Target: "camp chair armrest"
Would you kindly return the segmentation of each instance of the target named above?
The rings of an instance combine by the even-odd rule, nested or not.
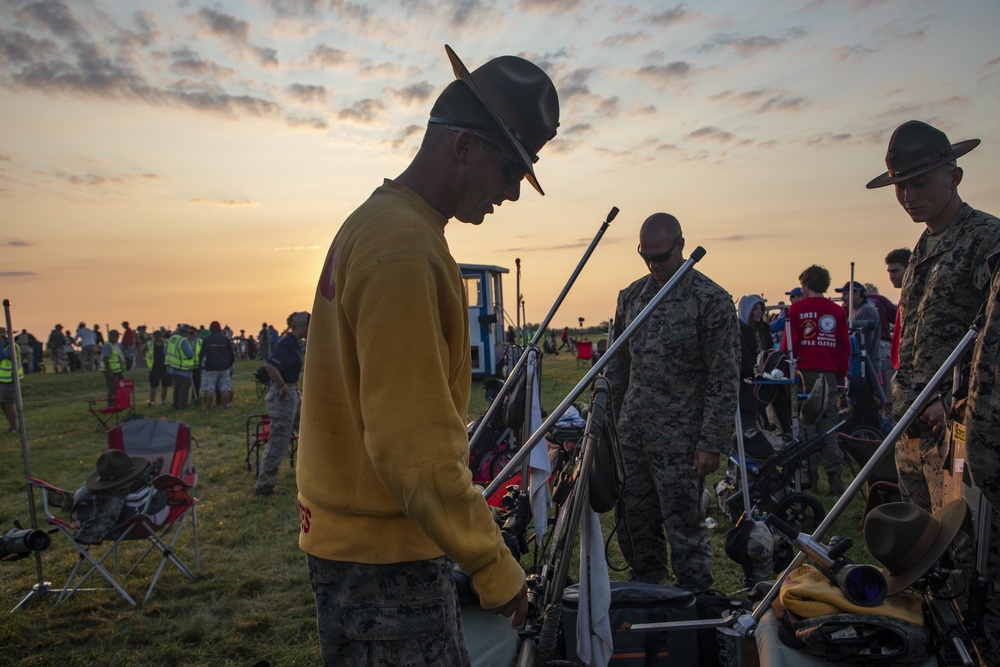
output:
[[[29,477],[26,481],[31,486],[45,490],[56,495],[73,497],[73,493],[60,488],[37,478]]]
[[[181,479],[175,476],[168,474],[163,474],[154,479],[153,483],[156,488],[164,493],[167,497],[167,504],[171,506],[179,506],[191,503],[193,499],[190,494],[191,486]]]

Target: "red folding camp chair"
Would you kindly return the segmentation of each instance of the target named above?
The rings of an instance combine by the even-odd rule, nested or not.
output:
[[[576,342],[576,349],[577,347],[576,355],[577,365],[592,363],[593,353],[593,343],[585,340],[580,340]]]
[[[119,424],[126,420],[129,416],[135,414],[134,397],[134,379],[119,379],[116,383],[114,405],[109,406],[106,399],[87,400],[88,408],[98,421],[100,425],[98,430],[107,430],[110,423]]]
[[[246,450],[245,463],[249,472],[252,468],[250,461],[251,456],[255,456],[255,479],[259,474],[259,470],[261,454],[261,450],[266,447],[270,434],[270,419],[268,414],[255,414],[248,417],[246,423]],[[294,467],[298,436],[297,432],[293,431],[290,437],[288,456],[290,466]]]
[[[151,517],[145,514],[132,516],[106,534],[100,544],[86,544],[76,540],[80,524],[76,516],[63,517],[58,514],[66,497],[72,498],[73,494],[41,480],[29,478],[28,483],[41,490],[43,507],[47,522],[58,530],[79,553],[79,558],[57,600],[57,605],[81,590],[96,590],[81,588],[94,573],[99,574],[132,605],[137,604],[122,583],[153,553],[159,554],[160,560],[143,599],[148,601],[168,561],[193,582],[194,575],[177,554],[176,543],[189,514],[191,518],[195,571],[201,569],[197,533],[196,501],[191,492],[197,480],[197,473],[191,461],[191,435],[188,425],[172,420],[139,419],[127,422],[113,428],[108,435],[109,449],[122,450],[131,456],[146,458],[158,473],[152,484],[166,497],[166,509]],[[142,539],[150,543],[122,575],[122,560],[131,560],[124,550],[126,543]],[[109,558],[114,567],[104,566]]]

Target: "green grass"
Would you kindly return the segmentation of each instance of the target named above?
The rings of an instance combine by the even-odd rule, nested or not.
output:
[[[264,411],[263,399],[256,399],[252,374],[260,362],[240,362],[234,378],[235,403],[230,413],[206,416],[194,408],[180,415],[168,407],[145,408],[149,387],[143,370],[127,374],[136,379],[138,412],[148,417],[180,418],[190,425],[198,445],[193,455],[200,474],[197,489],[201,571],[193,584],[168,565],[149,603],[134,609],[112,590],[79,594],[56,608],[54,595],[38,596],[12,615],[5,615],[38,583],[34,558],[0,564],[0,646],[4,646],[0,663],[30,666],[67,665],[251,665],[264,658],[274,665],[311,665],[319,663],[313,601],[303,554],[297,547],[298,515],[294,499],[294,470],[283,464],[279,483],[290,495],[269,499],[253,497],[253,473],[244,466],[246,416]],[[106,448],[106,437],[86,408],[84,399],[103,396],[105,382],[100,374],[71,373],[27,376],[23,384],[31,474],[73,492],[92,471],[98,455]],[[5,432],[0,435],[0,451],[6,464],[0,471],[0,528],[7,530],[17,518],[27,527],[29,518],[19,437]],[[551,411],[585,373],[568,354],[546,357],[543,370],[542,407]],[[713,534],[716,587],[729,593],[738,589],[742,571],[723,554],[722,537],[730,525],[713,504],[712,515],[719,523]],[[42,556],[45,579],[58,588],[75,562],[75,552],[59,538]],[[834,530],[857,540],[861,501],[857,498]],[[126,587],[133,595],[145,590],[153,570],[146,566]],[[486,406],[479,383],[475,383],[470,414],[481,414]],[[179,539],[178,551],[190,566],[190,540],[186,534]],[[611,547],[612,563],[622,563],[615,544]],[[610,529],[611,513],[603,516],[606,533]],[[829,510],[835,499],[819,496]],[[868,554],[852,553],[856,560],[864,560]]]

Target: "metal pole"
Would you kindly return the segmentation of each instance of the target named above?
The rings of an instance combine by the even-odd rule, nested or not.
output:
[[[617,215],[620,209],[613,206],[611,210],[558,297],[528,345],[537,345],[568,292],[604,234],[610,224]],[[485,429],[485,425],[489,423],[502,403],[503,398],[511,389],[506,381],[489,407],[479,426],[470,440],[470,448],[474,448]],[[508,378],[516,377],[517,373],[525,363],[525,355],[522,354],[508,374]],[[518,307],[520,307],[520,260],[516,259],[518,270]]]
[[[521,269],[520,258],[515,258],[516,270],[516,296],[515,307],[516,333],[515,341],[518,345],[522,345],[521,308]]]
[[[814,540],[819,541],[843,512],[885,455],[892,449],[896,441],[919,416],[925,406],[933,399],[937,398],[936,392],[940,383],[972,346],[979,333],[979,325],[977,321],[969,330],[906,411],[900,420],[887,436],[819,525],[811,536]],[[796,567],[804,561],[806,554],[799,552],[774,584],[767,594],[753,612],[753,623],[745,625],[745,630],[749,632],[753,630],[776,598],[782,583]]]
[[[742,484],[742,492],[744,503],[744,517],[748,519],[752,517],[751,513],[751,499],[749,489],[749,482],[746,461],[744,439],[741,414],[739,409],[736,410],[735,420],[737,431],[737,443],[740,469]]]
[[[559,419],[565,411],[602,371],[620,347],[625,344],[667,295],[695,264],[703,258],[706,252],[703,247],[698,246],[691,255],[659,291],[635,319],[609,347],[606,353],[594,364],[590,370],[543,423],[521,447],[511,460],[482,494],[488,498],[516,471],[521,462],[528,456],[531,449],[544,439],[544,435]],[[489,416],[482,421],[487,421]]]
[[[22,456],[25,477],[31,529],[38,530],[38,525],[33,488],[26,480],[32,478],[27,444],[22,392],[19,373],[20,367],[20,360],[15,352],[12,323],[9,299],[4,299],[3,304],[6,326],[9,333],[9,340],[16,408],[17,412]],[[45,581],[42,568],[41,551],[34,551],[37,579],[37,583],[15,608],[15,610],[36,594],[50,592],[51,584]]]

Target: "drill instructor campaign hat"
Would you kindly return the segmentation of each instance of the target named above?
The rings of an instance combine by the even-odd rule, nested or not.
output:
[[[870,553],[885,566],[883,572],[888,588],[887,595],[893,595],[905,589],[926,574],[945,552],[959,531],[966,514],[966,504],[964,500],[958,499],[948,503],[932,514],[914,504],[902,502],[882,504],[871,510],[864,521],[863,534]]]
[[[980,144],[980,139],[971,139],[951,144],[945,133],[923,122],[913,120],[900,125],[893,133],[890,139],[885,160],[888,171],[871,180],[865,187],[869,189],[882,187],[915,177],[958,158],[972,150]]]
[[[525,177],[540,194],[544,195],[533,170],[533,165],[538,159],[537,152],[556,135],[559,122],[559,105],[557,92],[549,76],[535,64],[517,56],[503,56],[492,59],[471,73],[450,46],[444,45],[457,79],[465,82],[492,116],[516,153],[526,171]]]
[[[149,465],[148,461],[143,457],[131,456],[120,450],[109,449],[102,453],[96,462],[96,471],[89,476],[85,483],[86,487],[91,490],[103,490],[119,486],[133,479],[143,473]]]

